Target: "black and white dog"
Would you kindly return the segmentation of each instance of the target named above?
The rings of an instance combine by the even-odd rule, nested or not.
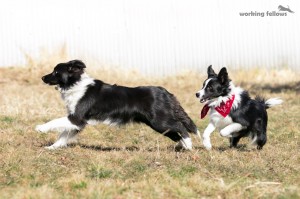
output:
[[[83,129],[88,124],[92,124],[103,123],[111,125],[118,125],[125,124],[129,122],[138,122],[146,124],[156,131],[168,137],[175,142],[179,142],[177,146],[186,149],[192,149],[192,144],[189,132],[199,135],[196,125],[194,123],[186,113],[174,96],[162,87],[144,86],[132,88],[121,86],[108,84],[90,77],[84,72],[85,65],[82,61],[76,60],[65,63],[60,63],[55,67],[53,72],[41,78],[47,84],[52,85],[56,85],[66,105],[68,116],[53,120],[42,125],[37,125],[36,130],[40,132],[57,131],[61,133],[58,140],[52,145],[45,148],[54,149],[64,147],[73,139],[75,135]]]
[[[222,136],[229,137],[230,145],[232,147],[236,147],[240,139],[240,138],[248,136],[252,139],[252,144],[257,145],[257,149],[262,149],[267,140],[267,124],[268,118],[266,109],[282,103],[282,100],[277,98],[272,98],[266,101],[259,97],[252,99],[249,96],[248,92],[239,87],[235,87],[231,80],[229,79],[227,71],[225,67],[220,70],[219,74],[215,73],[211,66],[209,66],[207,71],[208,77],[204,82],[202,89],[196,93],[196,97],[200,99],[200,103],[206,103],[201,112],[201,118],[204,118],[210,109],[210,121],[202,136],[204,145],[206,149],[210,150],[212,146],[210,140],[211,133],[217,128]]]

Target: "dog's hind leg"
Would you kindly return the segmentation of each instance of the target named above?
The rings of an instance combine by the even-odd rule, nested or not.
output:
[[[266,143],[267,141],[267,136],[265,132],[260,132],[257,137],[256,139],[257,149],[260,150],[261,150]]]
[[[176,148],[180,148],[179,147],[187,150],[191,150],[192,148],[192,144],[191,139],[185,128],[180,124],[182,123],[176,123],[166,124],[163,126],[162,127],[161,122],[156,122],[158,123],[153,123],[150,125],[149,126],[153,129],[165,136],[169,138],[175,142],[178,142]]]
[[[178,143],[176,147],[177,148],[181,147],[182,148],[186,150],[192,150],[192,142],[190,137],[188,133],[186,132],[181,133],[183,132],[180,133],[181,137],[181,138]]]
[[[230,148],[236,148],[239,141],[242,137],[244,137],[248,136],[249,133],[247,129],[241,131],[237,133],[234,133],[232,138],[231,136],[229,139],[230,144]]]
[[[267,119],[264,120],[260,118],[256,120],[253,128],[252,131],[255,132],[256,136],[252,136],[252,142],[253,144],[257,144],[257,149],[260,150],[261,150],[266,143],[267,141],[267,133],[266,135],[267,127]]]
[[[178,142],[175,148],[177,150],[183,149],[188,150],[192,150],[192,142],[188,132],[188,130],[182,123],[178,122],[173,122],[175,123],[169,123],[168,126],[170,130],[169,135],[167,133],[166,137],[167,136],[176,142]]]
[[[236,148],[238,143],[240,139],[241,137],[242,139],[242,136],[238,136],[236,137],[230,137],[229,140],[230,144],[230,148]]]
[[[171,131],[167,131],[161,134],[163,134],[163,135],[171,139],[172,141],[177,142],[181,139],[181,136],[176,132]]]

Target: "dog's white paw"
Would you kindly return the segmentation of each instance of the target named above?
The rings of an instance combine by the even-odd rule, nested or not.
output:
[[[180,143],[185,150],[192,150],[192,143],[191,138],[187,137],[189,138],[182,138],[179,143]]]
[[[44,148],[50,150],[55,150],[55,149],[67,147],[67,140],[63,139],[60,139],[58,140],[53,144],[50,146]]]
[[[207,150],[211,150],[212,148],[212,146],[209,139],[205,138],[207,139],[203,139],[203,144],[204,146]]]
[[[222,129],[220,132],[220,135],[223,137],[227,137],[228,138],[232,137],[232,134],[231,133],[226,131],[226,130]]]
[[[48,132],[48,128],[44,125],[37,125],[35,128],[36,131],[41,133],[45,133]]]
[[[54,150],[58,148],[52,145],[51,146],[43,147],[48,150]]]
[[[68,146],[64,144],[58,144],[54,143],[53,145],[45,147],[44,148],[48,150],[55,150],[60,148],[64,148]]]
[[[175,149],[176,150],[183,150],[181,149],[186,150],[190,150],[191,152],[192,148],[192,145],[191,138],[183,138],[176,144]]]

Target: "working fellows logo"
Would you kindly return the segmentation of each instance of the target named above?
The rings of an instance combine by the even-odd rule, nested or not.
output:
[[[254,16],[263,17],[267,16],[270,17],[283,16],[287,16],[289,11],[289,13],[295,13],[288,7],[290,6],[285,7],[281,5],[278,6],[278,11],[270,11],[262,12],[256,11],[244,12],[240,12],[239,15],[242,16],[248,17],[249,16]]]

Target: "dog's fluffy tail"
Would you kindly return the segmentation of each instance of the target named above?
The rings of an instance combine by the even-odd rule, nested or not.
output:
[[[266,101],[264,103],[266,107],[266,109],[270,108],[274,106],[279,105],[283,103],[283,100],[279,98],[271,98]]]

